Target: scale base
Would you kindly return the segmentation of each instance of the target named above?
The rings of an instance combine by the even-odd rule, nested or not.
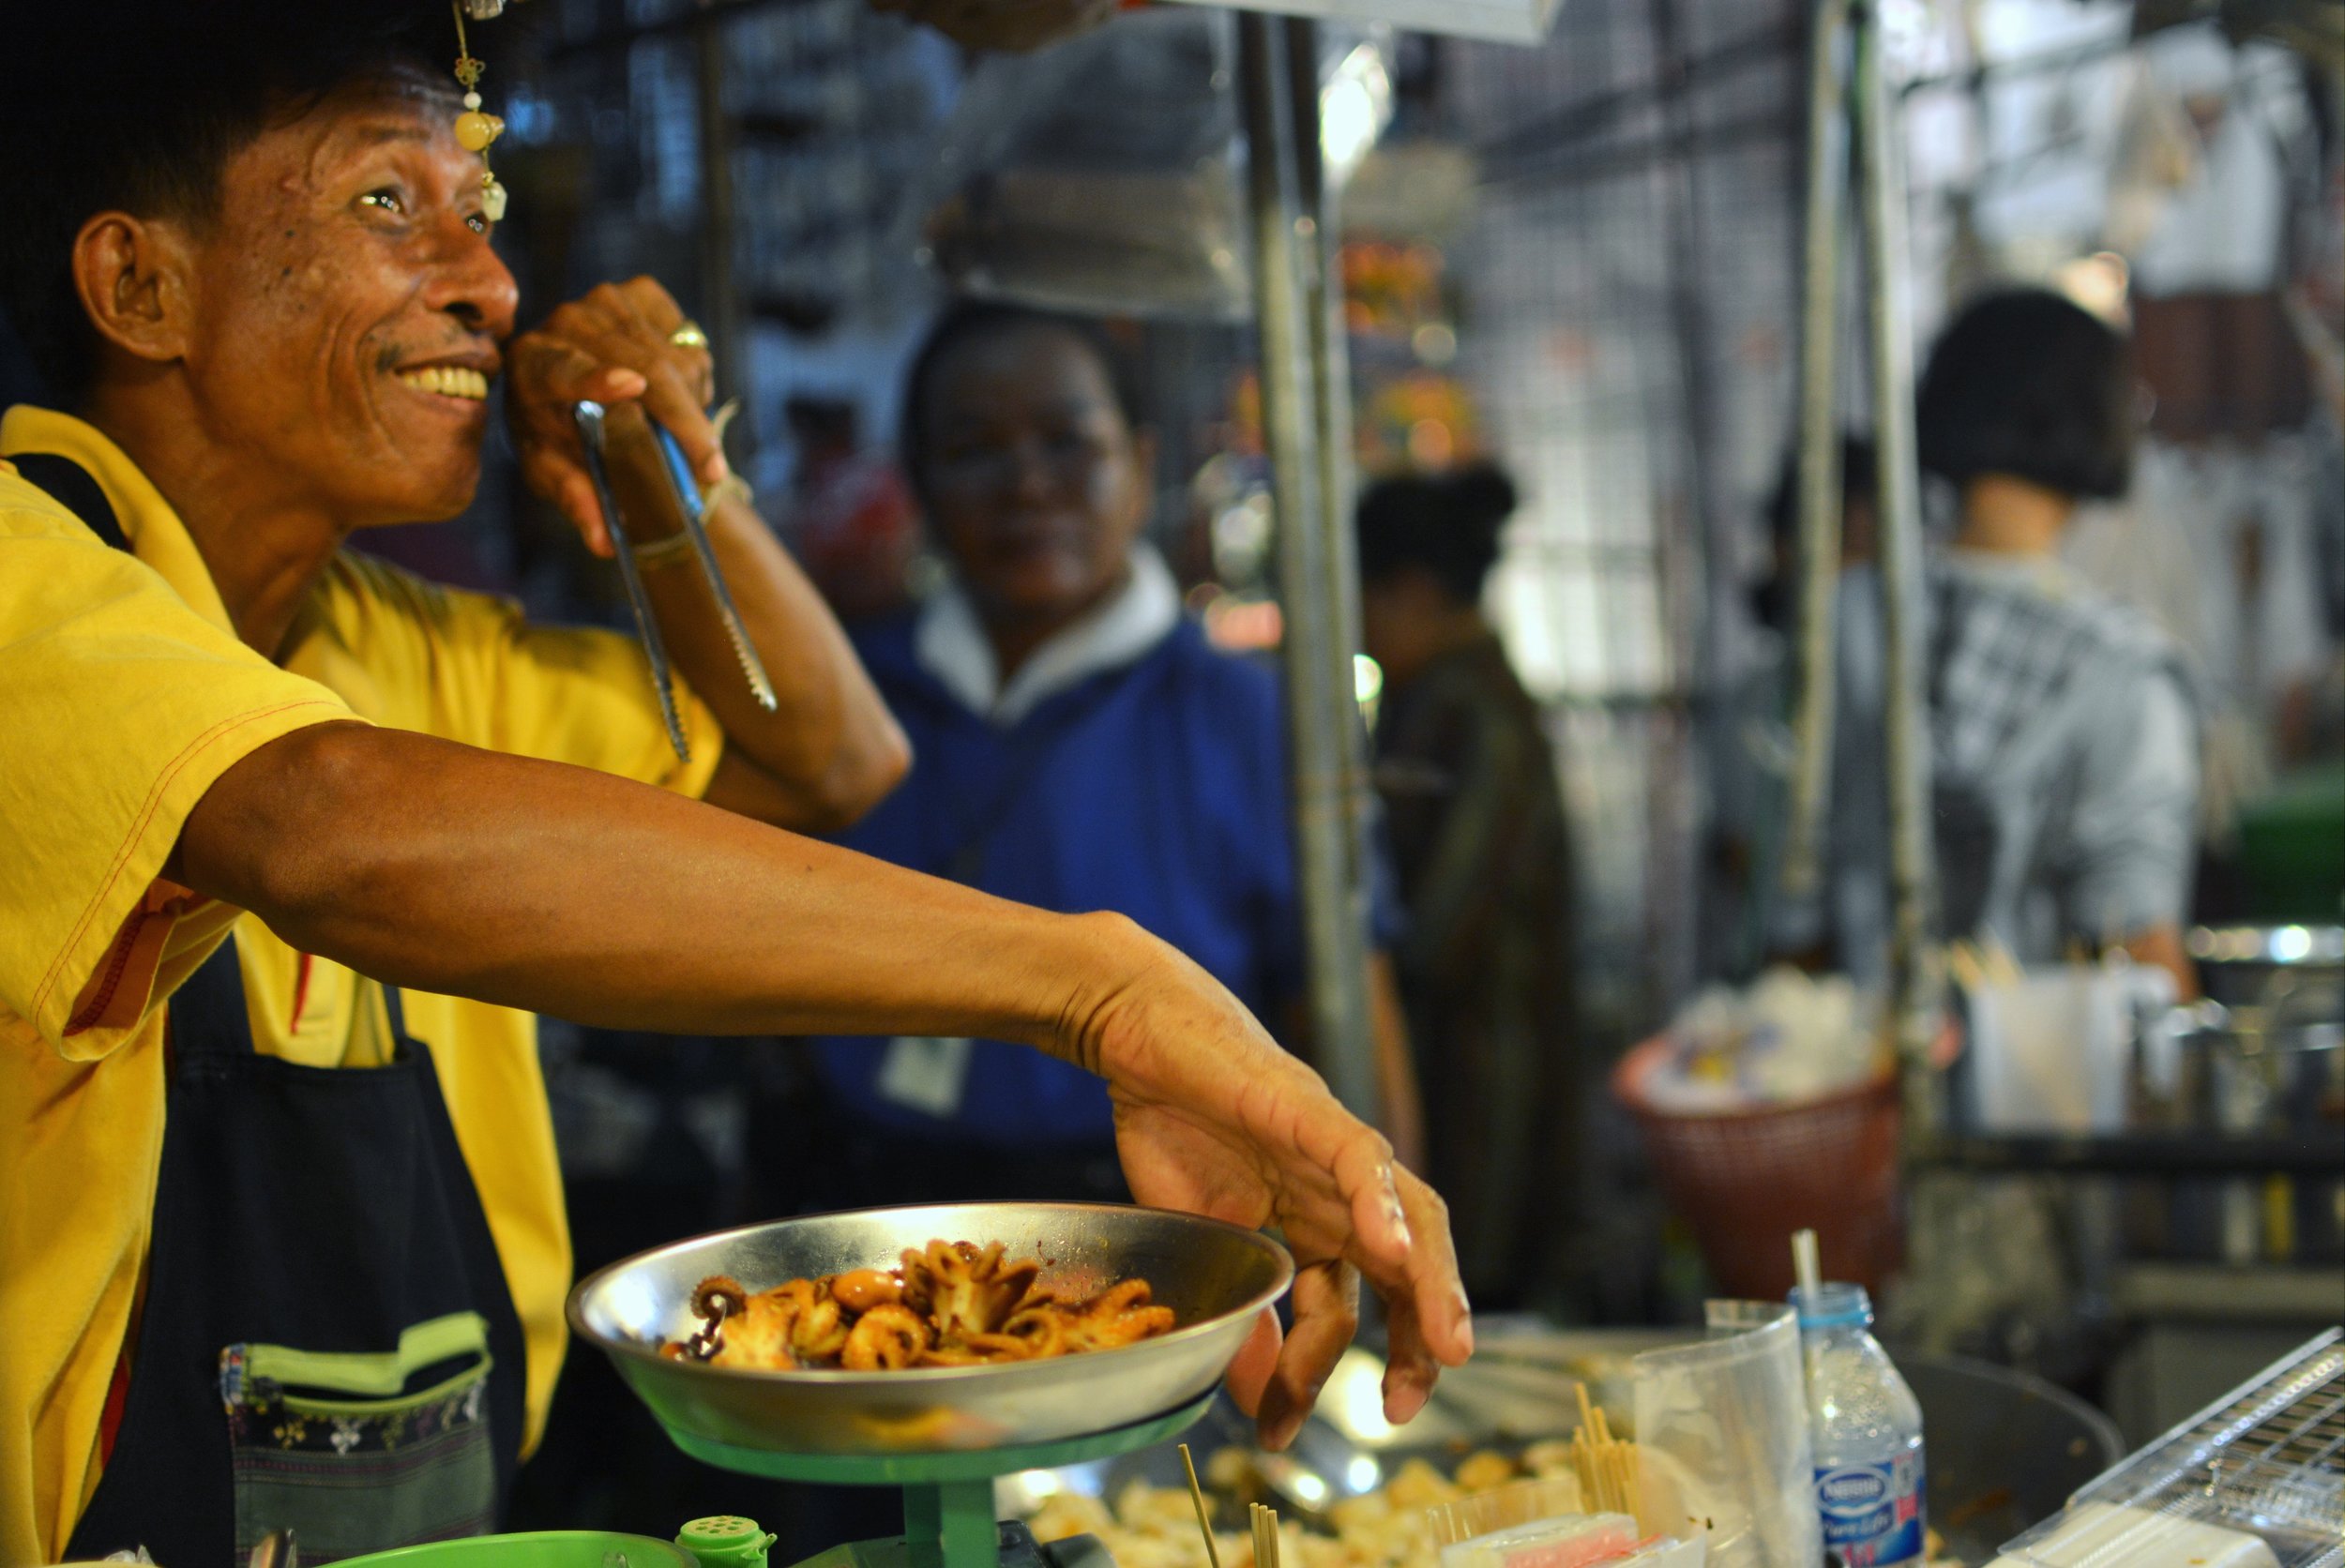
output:
[[[806,1560],[794,1568],[1115,1568],[1103,1545],[1087,1536],[1040,1546],[1022,1523],[996,1521],[992,1482],[997,1475],[1064,1466],[1131,1452],[1177,1436],[1203,1415],[1214,1398],[1209,1392],[1186,1406],[1112,1431],[1013,1448],[903,1455],[820,1455],[746,1449],[671,1426],[668,1436],[684,1453],[719,1468],[768,1478],[830,1485],[900,1485],[904,1493],[904,1536],[844,1544]]]

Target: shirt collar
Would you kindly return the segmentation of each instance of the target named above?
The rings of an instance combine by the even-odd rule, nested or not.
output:
[[[1160,642],[1179,624],[1180,594],[1169,568],[1152,545],[1134,546],[1125,584],[1100,605],[1034,650],[1006,686],[1002,684],[994,653],[967,591],[953,578],[925,601],[914,629],[913,650],[915,662],[967,709],[1003,729],[1012,728],[1045,701],[1097,673],[1131,663]]]
[[[73,460],[91,475],[111,505],[136,558],[156,571],[191,609],[233,638],[236,632],[209,571],[182,520],[134,461],[106,435],[82,419],[33,405],[19,403],[0,416],[0,456],[44,452]]]
[[[2036,592],[2057,597],[2070,596],[2078,586],[2077,579],[2058,555],[1983,550],[1949,545],[1941,554],[1946,567],[1978,581]]]

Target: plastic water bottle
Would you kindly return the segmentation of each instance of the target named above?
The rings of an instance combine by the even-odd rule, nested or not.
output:
[[[1791,1291],[1802,1329],[1814,1460],[1814,1493],[1827,1552],[1849,1568],[1872,1568],[1920,1562],[1925,1553],[1925,1465],[1921,1411],[1912,1392],[1869,1330],[1873,1316],[1868,1292],[1857,1285],[1828,1283]]]

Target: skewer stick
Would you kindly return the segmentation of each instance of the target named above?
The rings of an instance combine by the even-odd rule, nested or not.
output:
[[[1221,1568],[1207,1509],[1189,1445],[1182,1442],[1179,1447],[1201,1530],[1211,1568]]]

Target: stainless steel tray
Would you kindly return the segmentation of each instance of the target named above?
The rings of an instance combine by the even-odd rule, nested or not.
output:
[[[1283,1246],[1254,1231],[1185,1214],[1108,1204],[1000,1202],[863,1211],[775,1222],[681,1242],[619,1262],[582,1281],[568,1299],[568,1319],[580,1338],[601,1349],[662,1425],[734,1447],[813,1455],[901,1455],[1021,1446],[1121,1427],[1198,1398],[1220,1380],[1261,1313],[1288,1290],[1294,1268]],[[697,1327],[688,1298],[704,1276],[728,1274],[752,1289],[862,1267],[894,1267],[901,1251],[938,1239],[1005,1244],[1011,1255],[1044,1259],[1044,1279],[1097,1286],[1137,1274],[1177,1317],[1172,1333],[1123,1349],[1006,1365],[876,1372],[736,1370],[663,1358],[658,1346]]]

